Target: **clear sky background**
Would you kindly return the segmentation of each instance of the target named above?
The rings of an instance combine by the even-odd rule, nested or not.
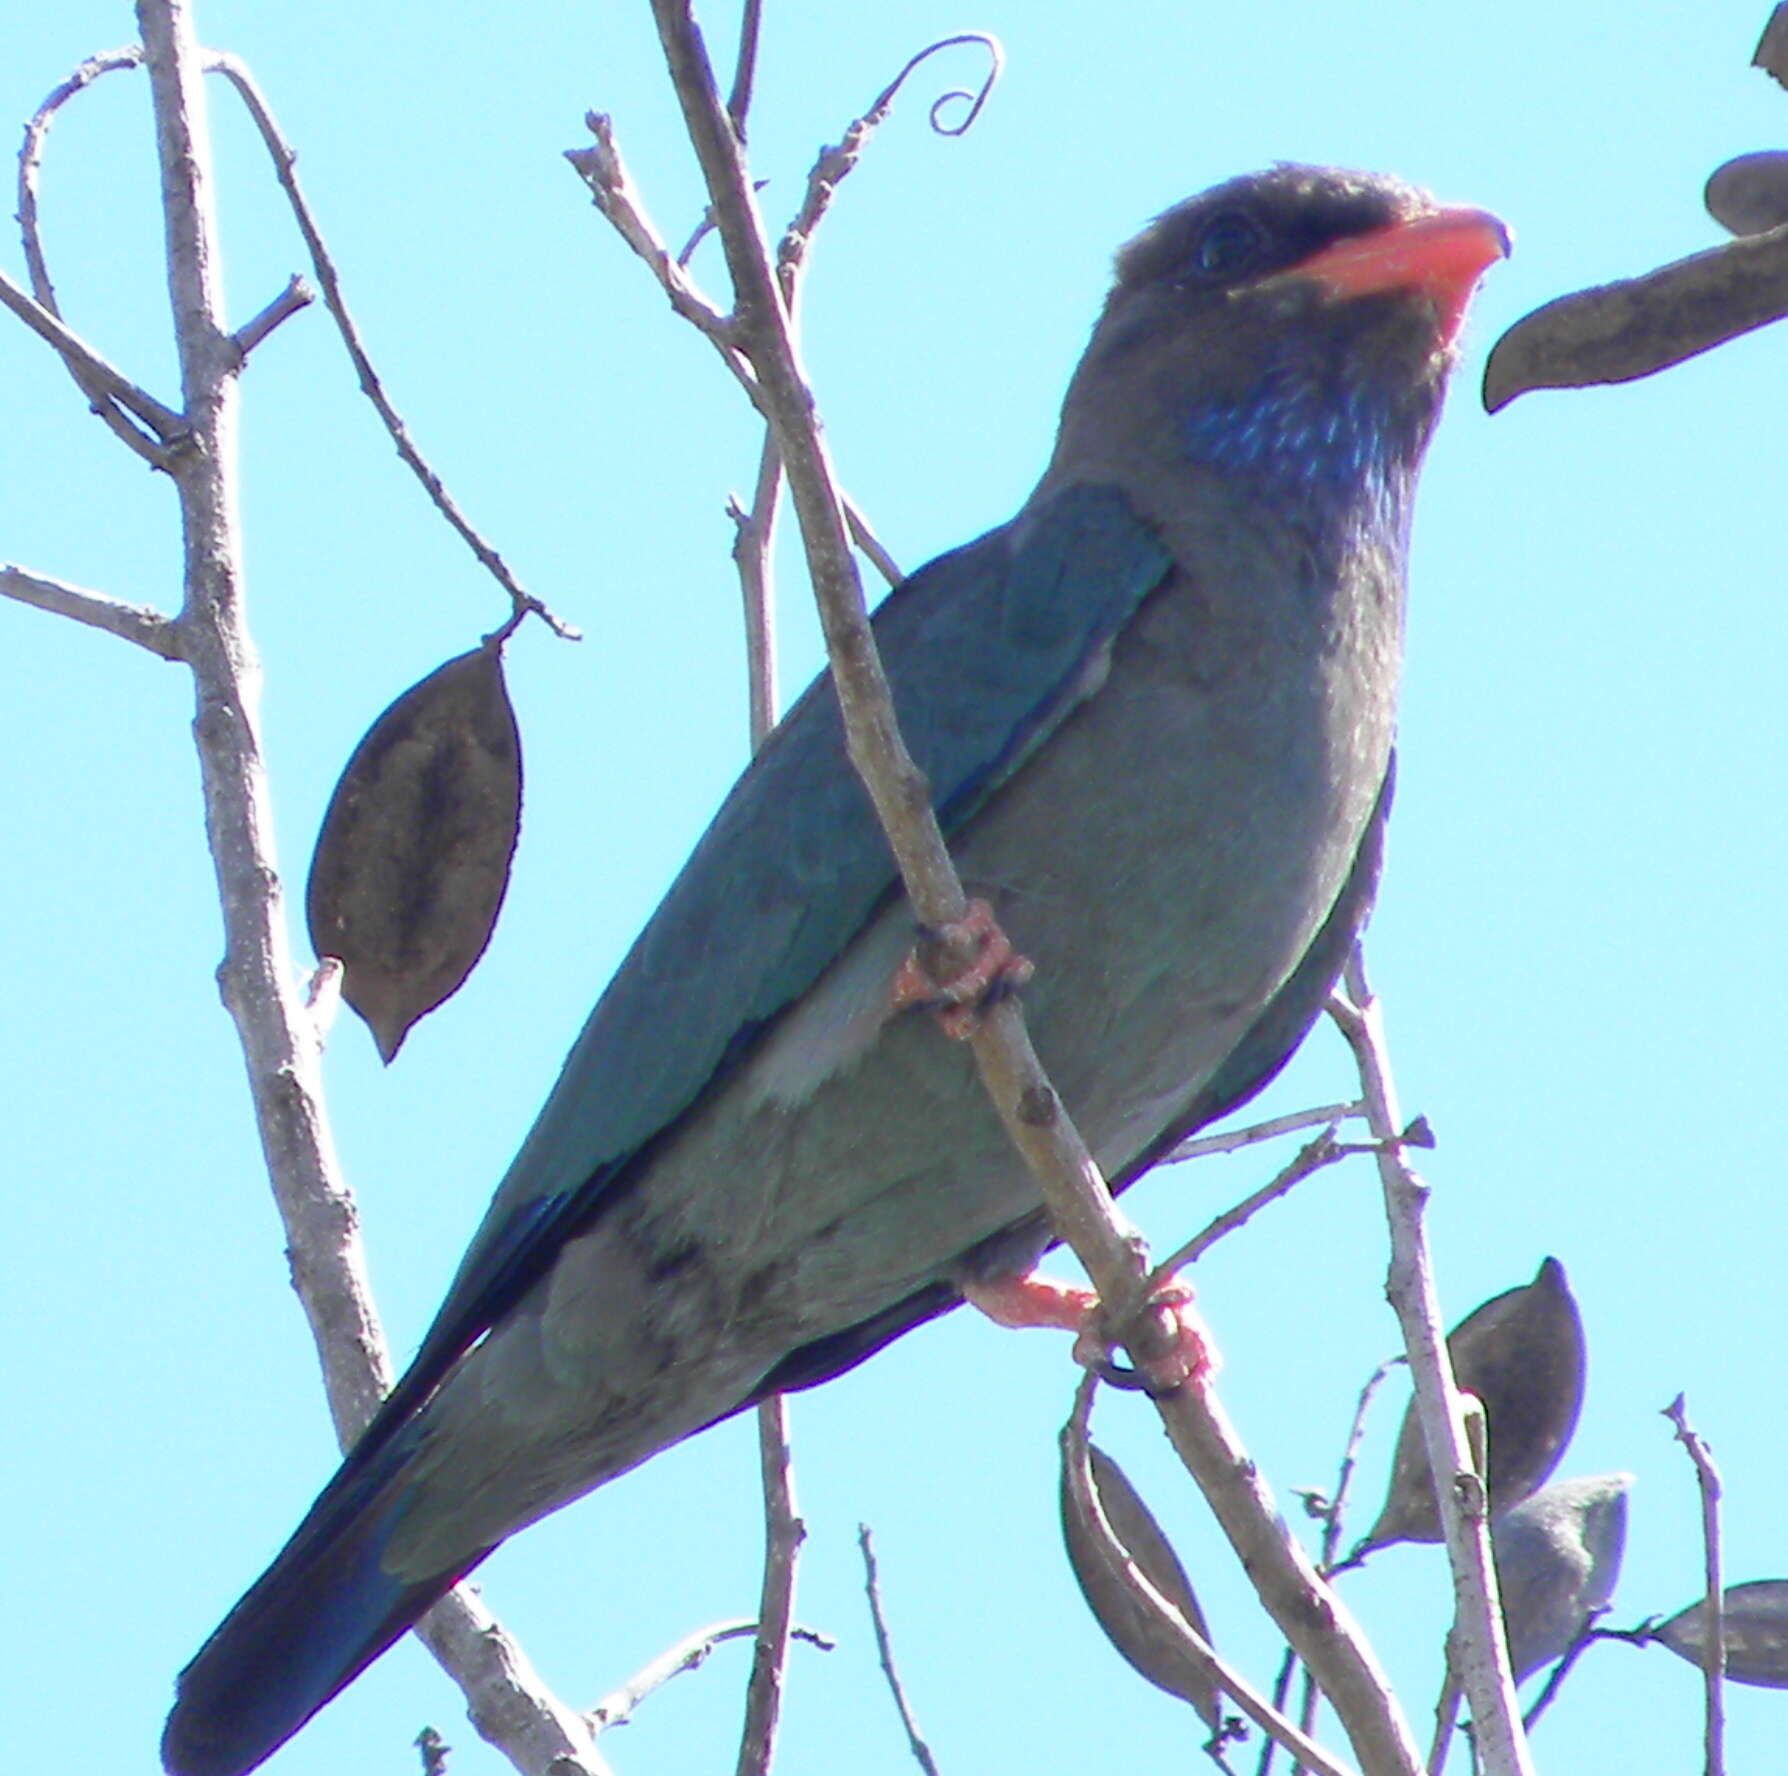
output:
[[[807,295],[807,356],[845,484],[908,567],[1008,517],[1039,473],[1115,247],[1170,202],[1280,157],[1385,168],[1506,217],[1518,248],[1487,280],[1418,505],[1399,805],[1372,949],[1406,1106],[1434,1122],[1432,1231],[1449,1321],[1560,1257],[1589,1327],[1589,1402],[1563,1474],[1636,1473],[1618,1625],[1689,1604],[1701,1573],[1693,1480],[1658,1411],[1681,1389],[1725,1470],[1727,1567],[1734,1579],[1788,1574],[1783,1524],[1785,873],[1784,330],[1775,328],[1628,388],[1532,395],[1490,420],[1476,398],[1487,345],[1540,301],[1713,244],[1700,185],[1728,155],[1788,142],[1788,97],[1747,64],[1767,6],[1600,3],[1078,6],[1047,0],[840,6],[770,0],[752,139],[772,223],[793,211],[810,162],[917,47],[954,29],[997,31],[1010,66],[979,125],[960,141],[927,133],[929,97],[980,75],[973,50],[921,74],[825,225]],[[700,205],[643,4],[205,3],[203,35],[252,63],[292,137],[372,352],[420,442],[525,580],[589,637],[572,647],[532,625],[508,649],[528,768],[523,840],[505,916],[482,968],[386,1070],[346,1015],[327,1059],[333,1114],[394,1347],[407,1354],[588,1007],[745,756],[742,657],[724,497],[751,485],[757,430],[734,386],[603,224],[559,154],[605,109],[665,234],[680,240]],[[187,674],[94,631],[0,604],[5,1241],[5,1741],[15,1767],[148,1771],[174,1674],[296,1523],[335,1457],[214,976],[220,935],[200,826]],[[910,1695],[946,1773],[1189,1767],[1201,1732],[1188,1710],[1135,1681],[1086,1619],[1058,1547],[1053,1439],[1072,1386],[1065,1341],[950,1316],[792,1408],[809,1536],[798,1613],[841,1645],[794,1655],[781,1770],[878,1776],[912,1768],[875,1667],[854,1542],[869,1521]],[[392,455],[318,309],[259,351],[244,383],[248,564],[284,869],[297,889],[335,776],[376,712],[507,609]],[[694,1626],[754,1609],[760,1540],[753,1436],[739,1421],[677,1450],[520,1538],[484,1569],[486,1594],[560,1692],[587,1705]],[[1278,1492],[1329,1482],[1359,1382],[1395,1345],[1375,1178],[1364,1164],[1325,1174],[1199,1267],[1229,1408]],[[168,609],[178,601],[172,495],[91,418],[49,351],[0,319],[0,558]],[[70,321],[165,399],[174,395],[144,79],[118,75],[63,114],[43,184],[51,261]],[[1699,1763],[1699,1681],[1667,1651],[1596,1649],[1535,1738],[1541,1770],[1675,1774]],[[425,1722],[453,1743],[455,1776],[502,1769],[424,1653],[406,1642],[277,1757],[276,1776],[410,1772]],[[1277,1649],[1146,1407],[1110,1399],[1098,1423],[1177,1539],[1225,1649],[1264,1680]],[[729,1648],[603,1743],[625,1776],[730,1770],[748,1654]],[[302,268],[301,249],[246,121],[216,88],[228,295],[240,321]],[[1345,1586],[1424,1724],[1449,1585],[1437,1552],[1402,1548]],[[121,0],[10,6],[0,27],[0,114],[17,125],[79,59],[134,34]],[[1159,1174],[1127,1200],[1163,1249],[1270,1174],[1260,1154]],[[1732,1770],[1780,1769],[1788,1697],[1734,1690]],[[1338,1040],[1321,1031],[1263,1109],[1343,1097],[1352,1077]],[[780,650],[791,691],[819,662],[805,587],[788,574]],[[1355,1529],[1375,1512],[1401,1397],[1393,1389],[1370,1444]]]

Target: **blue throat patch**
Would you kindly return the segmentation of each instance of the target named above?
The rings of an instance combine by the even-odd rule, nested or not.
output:
[[[1407,543],[1415,467],[1421,445],[1406,421],[1391,412],[1380,390],[1369,381],[1326,381],[1312,375],[1308,366],[1281,364],[1271,367],[1244,399],[1205,400],[1185,412],[1180,435],[1189,460],[1223,475],[1245,479],[1293,522],[1309,527],[1320,546],[1334,549],[1369,544],[1403,553]]]

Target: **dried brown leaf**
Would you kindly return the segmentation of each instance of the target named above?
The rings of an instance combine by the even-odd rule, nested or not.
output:
[[[522,781],[519,736],[505,687],[499,648],[492,644],[454,658],[402,695],[380,716],[355,750],[333,794],[313,858],[306,901],[310,936],[318,957],[337,956],[344,964],[342,995],[371,1028],[382,1056],[389,1064],[412,1024],[458,989],[487,946],[505,893],[519,826]]]
[[[1727,161],[1710,176],[1704,192],[1705,206],[1712,217],[1735,236],[1753,236],[1788,224],[1788,151],[1776,150],[1745,154]]]
[[[1493,347],[1484,372],[1483,401],[1494,413],[1528,390],[1621,382],[1644,377],[1788,314],[1788,229],[1738,239],[1635,278],[1605,284],[1556,299],[1516,322]]]
[[[1788,1688],[1788,1580],[1758,1580],[1727,1587],[1722,1596],[1723,1636],[1726,1650],[1726,1675],[1734,1681],[1765,1687]],[[1699,1600],[1654,1630],[1653,1637],[1697,1667],[1701,1666],[1706,1637],[1703,1603]]]
[[[1780,84],[1788,89],[1788,0],[1783,0],[1773,10],[1763,32],[1753,58],[1752,65],[1761,68],[1768,73]]]
[[[1624,1547],[1631,1474],[1620,1473],[1555,1482],[1493,1520],[1492,1534],[1512,1666],[1516,1682],[1564,1655],[1595,1613],[1606,1607],[1614,1593]]]
[[[1507,1510],[1539,1488],[1555,1468],[1576,1425],[1583,1398],[1586,1352],[1581,1320],[1561,1264],[1548,1257],[1532,1283],[1504,1293],[1479,1306],[1447,1338],[1458,1385],[1482,1402],[1487,1429],[1489,1495],[1492,1514]],[[1436,1542],[1443,1536],[1419,1417],[1412,1402],[1400,1428],[1385,1504],[1361,1548],[1373,1548],[1397,1541]]]
[[[1088,1521],[1077,1499],[1064,1461],[1061,1488],[1061,1506],[1064,1536],[1071,1565],[1090,1610],[1115,1648],[1148,1681],[1191,1704],[1214,1733],[1219,1727],[1219,1698],[1203,1667],[1188,1656],[1181,1638],[1128,1584],[1122,1570],[1111,1561],[1095,1524]],[[1205,1640],[1209,1640],[1205,1619],[1188,1579],[1168,1539],[1115,1460],[1089,1444],[1092,1477],[1107,1521],[1135,1564]]]

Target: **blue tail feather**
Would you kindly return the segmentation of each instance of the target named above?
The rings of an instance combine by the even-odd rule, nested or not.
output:
[[[163,1762],[172,1776],[242,1776],[277,1748],[393,1642],[489,1550],[477,1550],[453,1569],[418,1580],[400,1579],[386,1570],[383,1557],[408,1501],[405,1470],[414,1438],[401,1435],[385,1441],[364,1464],[351,1455],[285,1548],[183,1671],[162,1742]]]

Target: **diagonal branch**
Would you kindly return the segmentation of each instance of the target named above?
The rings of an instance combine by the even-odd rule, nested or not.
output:
[[[307,249],[322,296],[353,364],[361,387],[385,426],[402,461],[411,469],[444,519],[510,597],[517,613],[526,612],[539,616],[561,639],[580,639],[579,633],[524,587],[491,543],[470,523],[440,477],[413,442],[370,359],[345,301],[337,270],[296,174],[296,153],[287,142],[249,68],[233,55],[208,52],[203,59],[206,71],[221,74],[238,93],[264,143]]]
[[[0,564],[0,595],[58,615],[65,616],[126,639],[169,661],[185,658],[179,625],[158,611],[41,576],[13,564]]]
[[[1449,1639],[1449,1661],[1471,1703],[1474,1749],[1485,1776],[1532,1776],[1532,1766],[1515,1696],[1489,1533],[1488,1495],[1469,1445],[1464,1411],[1447,1350],[1422,1220],[1428,1189],[1404,1157],[1405,1135],[1383,1035],[1382,1015],[1366,978],[1362,953],[1357,948],[1346,970],[1346,993],[1332,996],[1328,1011],[1355,1055],[1371,1130],[1376,1138],[1392,1251],[1387,1293],[1403,1331],[1454,1582],[1455,1612]]]
[[[103,418],[110,412],[108,423],[127,445],[154,467],[168,468],[169,446],[179,440],[182,418],[128,379],[51,312],[0,272],[0,301],[57,352],[75,380]],[[146,432],[131,424],[111,405],[113,401],[140,420]]]

